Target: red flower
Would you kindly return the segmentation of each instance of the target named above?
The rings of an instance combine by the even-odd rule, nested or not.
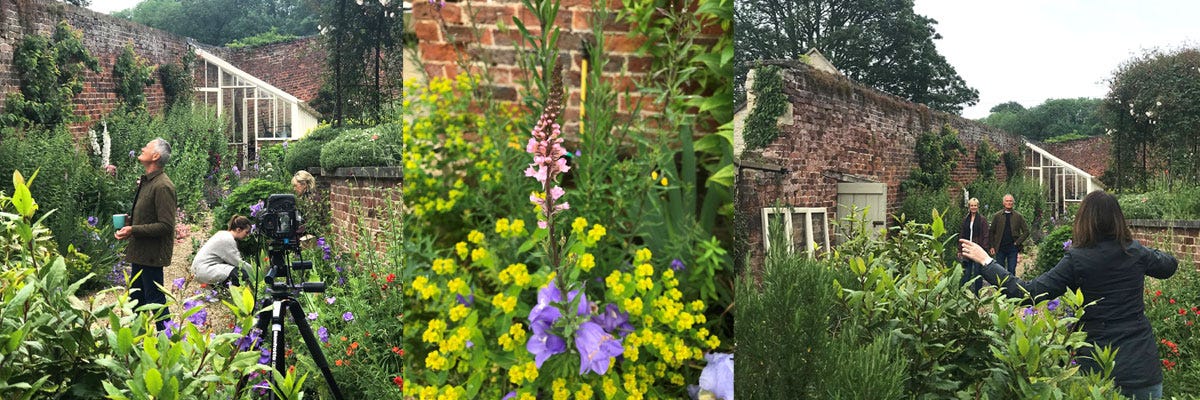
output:
[[[1182,308],[1178,310],[1179,315],[1181,315],[1182,316],[1187,314],[1189,310]]]
[[[1177,363],[1171,361],[1167,359],[1163,359],[1162,362],[1164,367],[1169,371],[1173,369],[1173,368]]]
[[[393,378],[393,383],[397,385],[399,389],[403,390],[404,381],[402,377],[398,376],[397,376]]]
[[[390,273],[386,278],[386,282],[388,283],[392,283],[395,279],[395,277],[396,277],[394,273]]]
[[[402,355],[403,353],[403,352],[398,346],[394,346],[392,349],[392,352],[398,355]]]
[[[1161,296],[1162,295],[1162,291],[1161,290],[1157,290],[1155,293],[1156,298],[1157,296]]]
[[[1169,298],[1169,302],[1170,304],[1174,304],[1176,303],[1175,299],[1171,298],[1170,300]]]

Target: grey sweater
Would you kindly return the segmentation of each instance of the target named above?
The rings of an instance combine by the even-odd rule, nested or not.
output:
[[[236,266],[242,266],[246,264],[242,259],[238,250],[236,241],[231,232],[226,230],[222,230],[213,235],[198,251],[192,263],[192,272],[198,281],[209,284],[216,284],[225,281]]]

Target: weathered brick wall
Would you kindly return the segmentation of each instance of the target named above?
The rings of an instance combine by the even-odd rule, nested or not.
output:
[[[915,144],[918,136],[947,124],[958,130],[960,140],[967,149],[967,155],[961,156],[954,171],[952,188],[963,186],[977,177],[974,154],[978,143],[987,138],[995,151],[1020,151],[1023,142],[1019,137],[958,116],[932,110],[924,105],[911,103],[897,97],[881,93],[843,78],[815,70],[803,64],[791,64],[782,70],[783,90],[792,105],[791,119],[780,125],[780,136],[765,148],[745,152],[740,156],[743,163],[736,176],[737,211],[743,218],[740,235],[745,238],[752,266],[762,260],[762,236],[761,208],[773,206],[777,200],[788,206],[825,208],[830,221],[836,220],[837,184],[848,179],[863,179],[887,184],[888,215],[897,211],[903,199],[899,186],[916,165]],[[772,171],[746,167],[746,163],[778,167],[784,171]],[[996,174],[1002,180],[1006,175],[1002,163],[996,166]]]
[[[1182,263],[1200,261],[1200,221],[1170,221],[1148,220],[1131,220],[1129,224],[1134,238],[1144,245],[1173,253]]]
[[[322,82],[327,53],[318,36],[310,36],[285,42],[244,49],[230,49],[221,55],[234,65],[250,74],[263,80],[304,101],[309,101],[315,98]]]
[[[517,15],[535,36],[540,32],[534,16],[517,0],[484,0],[480,1],[448,1],[441,9],[427,1],[413,1],[413,27],[419,42],[420,59],[430,77],[453,77],[459,73],[459,60],[480,61],[483,67],[493,80],[492,90],[498,99],[516,102],[523,90],[520,83],[522,73],[517,64],[518,50],[515,46],[523,39],[511,20]],[[609,21],[603,29],[608,61],[603,73],[618,95],[618,113],[628,116],[640,102],[642,114],[646,115],[662,111],[636,90],[651,67],[652,59],[635,53],[643,43],[642,39],[629,36],[630,24]],[[562,29],[559,39],[560,59],[570,63],[564,69],[569,98],[565,113],[566,131],[575,133],[578,118],[582,44],[585,40],[594,43],[590,21],[593,14],[590,0],[563,0],[554,25]],[[705,28],[697,43],[714,43],[723,33],[718,25]],[[615,13],[623,4],[618,0],[609,0],[609,7]],[[441,23],[444,19],[446,26],[443,31]]]
[[[51,35],[58,22],[64,20],[83,33],[83,44],[90,53],[98,58],[102,69],[100,73],[85,72],[85,88],[75,99],[76,113],[83,120],[71,126],[71,131],[78,137],[84,137],[88,127],[113,111],[119,103],[115,93],[115,80],[112,73],[113,65],[127,43],[132,43],[136,53],[151,65],[177,64],[188,49],[187,38],[122,19],[52,0],[0,0],[0,92],[7,93],[19,90],[20,83],[13,65],[12,53],[26,34]],[[315,37],[241,51],[202,46],[266,82],[280,87],[305,101],[314,97],[321,84],[320,70],[324,63],[324,53]],[[155,83],[146,88],[147,109],[156,114],[161,112],[165,102],[160,79],[154,74]]]
[[[1042,145],[1041,147],[1062,160],[1077,167],[1094,176],[1101,177],[1110,165],[1112,145],[1109,136],[1098,136],[1090,138]]]
[[[0,0],[0,89],[5,93],[19,90],[19,79],[13,67],[12,53],[26,34],[51,35],[59,22],[64,20],[83,33],[83,44],[90,53],[98,58],[102,69],[100,73],[86,72],[84,91],[75,98],[76,109],[75,114],[83,118],[82,122],[72,125],[71,130],[78,138],[86,134],[87,127],[115,109],[118,103],[115,92],[115,81],[112,74],[113,65],[127,43],[132,43],[137,54],[153,65],[177,62],[188,49],[185,38],[129,21],[51,0]],[[147,108],[153,112],[161,112],[165,100],[160,82],[155,75],[156,83],[146,88]]]
[[[352,251],[364,234],[370,237],[376,250],[382,252],[393,237],[387,233],[394,232],[399,226],[399,209],[401,202],[401,187],[402,175],[398,168],[360,168],[348,169],[344,168],[333,174],[324,174],[319,179],[328,183],[331,227],[335,243],[342,245],[344,250]]]

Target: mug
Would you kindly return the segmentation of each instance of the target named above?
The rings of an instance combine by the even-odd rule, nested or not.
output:
[[[124,227],[126,223],[126,219],[127,215],[125,214],[114,214],[112,217],[112,221],[114,229],[118,230]]]

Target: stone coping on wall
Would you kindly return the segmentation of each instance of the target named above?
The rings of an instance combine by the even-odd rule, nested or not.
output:
[[[1168,228],[1195,229],[1200,229],[1200,220],[1161,220],[1139,219],[1132,219],[1127,222],[1132,227]]]
[[[382,178],[385,179],[403,179],[403,170],[399,167],[348,167],[338,168],[332,172],[328,173],[321,168],[314,167],[307,170],[315,176],[338,177]]]

